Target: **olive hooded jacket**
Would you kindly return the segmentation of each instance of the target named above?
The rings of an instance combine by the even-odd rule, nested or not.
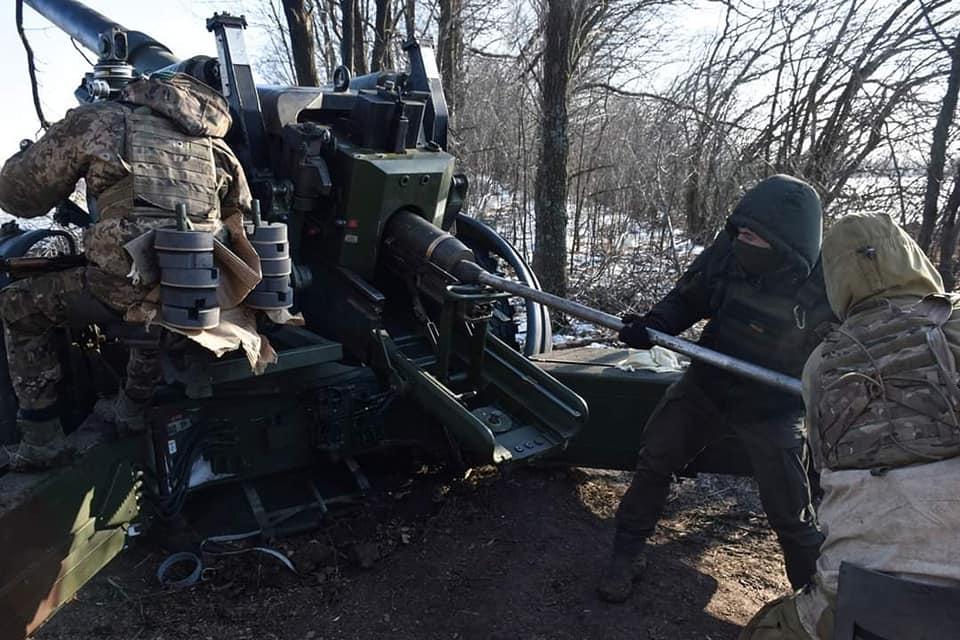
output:
[[[895,468],[878,475],[869,469],[821,470],[822,501],[818,508],[818,518],[826,536],[818,562],[815,586],[794,598],[800,621],[810,637],[824,639],[832,637],[832,609],[837,593],[840,562],[847,562],[914,580],[936,584],[960,585],[960,561],[956,553],[957,533],[960,529],[960,456],[944,460]],[[837,221],[823,240],[823,262],[827,291],[833,311],[845,322],[861,306],[883,297],[903,306],[944,290],[940,276],[915,242],[886,215],[851,215]],[[806,419],[808,430],[816,430],[820,386],[821,348],[812,353],[803,371],[804,399],[808,409]],[[950,322],[943,328],[955,354],[960,341],[960,320]]]

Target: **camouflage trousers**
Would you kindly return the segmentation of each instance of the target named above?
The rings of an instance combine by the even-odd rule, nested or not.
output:
[[[53,330],[68,327],[80,328],[94,322],[121,321],[125,308],[143,297],[143,291],[130,283],[93,267],[81,267],[47,274],[14,282],[0,292],[0,318],[3,322],[6,349],[11,382],[21,410],[26,412],[42,410],[53,406],[57,400],[57,389],[63,374]],[[135,347],[130,349],[125,392],[137,401],[150,399],[160,375],[157,349]]]

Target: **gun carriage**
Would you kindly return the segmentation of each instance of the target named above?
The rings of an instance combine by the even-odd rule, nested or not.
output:
[[[550,318],[546,306],[527,299],[525,342],[519,347],[507,293],[478,281],[474,263],[495,274],[506,270],[530,290],[540,290],[536,276],[512,246],[489,227],[461,212],[469,183],[447,151],[447,111],[432,50],[413,41],[405,46],[410,68],[351,78],[341,67],[328,87],[256,86],[243,40],[244,18],[219,13],[206,22],[217,43],[218,56],[179,59],[150,35],[128,30],[75,0],[24,0],[100,58],[75,94],[81,102],[110,99],[129,78],[162,70],[188,73],[223,92],[234,119],[227,141],[242,163],[264,221],[286,224],[294,311],[304,314],[303,327],[279,326],[264,320],[259,328],[278,352],[278,361],[257,377],[240,354],[219,360],[187,349],[163,351],[164,384],[149,411],[150,436],[98,444],[74,466],[38,480],[21,501],[1,505],[0,542],[21,552],[0,559],[0,610],[16,634],[34,629],[124,546],[126,537],[185,513],[197,529],[215,532],[255,529],[268,538],[317,527],[337,501],[367,492],[388,451],[394,460],[438,460],[457,466],[535,461],[630,469],[644,419],[679,372],[625,372],[613,366],[625,352],[582,351],[564,356],[550,355]],[[95,399],[116,390],[127,347],[140,341],[165,344],[156,330],[113,322],[63,331],[63,354],[68,374],[61,398],[64,423],[78,425],[90,414]],[[0,234],[0,259],[15,259],[60,230],[23,230],[8,224]],[[0,436],[11,442],[16,406],[4,366],[0,366]],[[96,201],[85,211],[67,202],[57,209],[56,219],[86,226],[97,219]],[[698,467],[744,472],[737,456],[713,452]],[[588,399],[595,412],[588,429],[588,415]]]

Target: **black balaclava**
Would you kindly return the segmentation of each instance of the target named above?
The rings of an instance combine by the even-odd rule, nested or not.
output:
[[[748,275],[759,276],[779,270],[784,265],[784,257],[772,247],[760,247],[749,244],[739,239],[735,239],[732,246],[733,253],[740,266]]]

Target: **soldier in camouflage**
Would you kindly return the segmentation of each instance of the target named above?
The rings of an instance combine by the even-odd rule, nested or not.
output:
[[[84,105],[72,110],[37,142],[10,158],[0,172],[0,208],[21,217],[40,217],[72,193],[79,179],[85,179],[88,198],[95,202],[100,220],[84,232],[84,246],[89,265],[15,282],[0,293],[0,316],[3,320],[11,379],[19,403],[18,424],[23,438],[12,463],[15,468],[48,467],[63,463],[70,455],[57,413],[57,387],[63,376],[51,333],[54,328],[84,324],[110,317],[120,320],[131,307],[141,302],[152,287],[129,278],[132,263],[123,246],[153,228],[175,225],[175,205],[185,202],[194,228],[216,232],[221,228],[221,220],[249,209],[250,192],[239,162],[223,140],[231,124],[228,105],[217,91],[190,76],[172,73],[129,82],[117,100]],[[159,376],[157,353],[153,349],[132,348],[128,364],[126,385],[117,402],[117,415],[128,428],[143,428],[137,417],[150,399]]]
[[[812,583],[801,591],[766,605],[744,629],[740,640],[828,640],[833,637],[841,562],[929,584],[960,588],[960,559],[955,552],[960,522],[960,393],[956,361],[960,354],[960,296],[945,294],[941,277],[920,248],[889,216],[849,214],[835,223],[823,242],[823,262],[828,296],[833,309],[842,322],[811,355],[803,370],[803,396],[807,406],[806,421],[815,465],[820,471],[824,493],[818,514],[826,534]],[[929,627],[936,622],[920,619],[908,602],[898,611],[883,611],[909,621],[913,638],[956,637],[956,630]]]
[[[620,338],[634,348],[650,348],[647,327],[674,335],[707,318],[699,344],[792,376],[798,376],[805,360],[821,338],[817,329],[832,319],[819,266],[821,231],[821,204],[810,185],[788,176],[776,175],[760,182],[745,194],[727,221],[727,228],[694,261],[671,292],[643,317],[627,317]],[[733,430],[740,438],[749,456],[767,517],[782,546],[789,581],[799,589],[812,577],[821,537],[811,504],[800,399],[696,361],[678,382],[668,389],[646,425],[634,480],[620,503],[612,557],[602,574],[598,591],[603,600],[625,602],[645,565],[646,540],[653,533],[667,499],[671,477],[699,454],[710,442]]]

